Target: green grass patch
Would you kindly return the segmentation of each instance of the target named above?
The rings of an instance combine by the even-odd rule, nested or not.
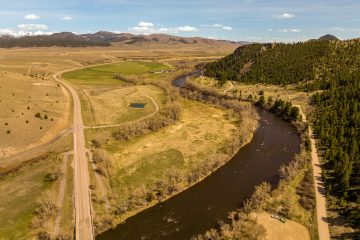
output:
[[[175,149],[170,149],[165,151],[153,154],[143,157],[135,167],[121,169],[117,172],[116,179],[117,185],[121,188],[135,189],[143,184],[151,184],[163,178],[163,177],[171,168],[180,169],[184,167],[184,161],[183,156],[181,152]]]
[[[15,174],[11,175],[0,181],[0,190],[1,194],[0,203],[0,239],[29,239],[31,231],[30,226],[31,220],[38,201],[45,190],[49,188],[52,183],[45,181],[47,174],[55,169],[57,161],[41,161],[25,168]]]
[[[68,72],[63,75],[63,78],[75,84],[98,85],[116,85],[123,84],[123,82],[119,80],[113,78],[113,73],[120,73],[124,75],[140,75],[153,72],[154,71],[167,70],[170,68],[167,66],[159,63],[149,62],[127,61],[114,64],[110,64],[82,69]]]

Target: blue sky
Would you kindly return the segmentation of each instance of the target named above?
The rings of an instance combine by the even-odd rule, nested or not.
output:
[[[327,33],[333,34],[343,39],[360,37],[360,0],[233,0],[96,0],[0,0],[1,5],[0,12],[0,34],[12,34],[18,36],[26,34],[37,34],[67,31],[79,33],[95,32],[101,30],[150,34],[151,33],[164,33],[185,36],[197,36],[221,39],[268,42],[273,41],[300,41],[318,37]]]

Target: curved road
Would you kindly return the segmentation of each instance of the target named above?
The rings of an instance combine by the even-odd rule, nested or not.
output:
[[[60,79],[61,74],[72,70],[68,70],[59,72],[54,75],[54,79],[60,83],[68,89],[72,96],[74,104],[74,117],[73,128],[74,140],[73,138],[74,146],[74,185],[75,207],[76,229],[75,235],[77,240],[93,240],[94,238],[92,224],[90,200],[89,182],[88,167],[88,162],[86,157],[86,153],[84,131],[83,120],[82,120],[80,100],[76,92],[72,86],[64,81]]]

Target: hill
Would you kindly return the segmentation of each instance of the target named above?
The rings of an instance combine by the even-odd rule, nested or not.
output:
[[[332,35],[328,34],[325,35],[319,38],[319,40],[332,40],[336,41],[340,40],[336,37]]]
[[[336,197],[337,201],[335,204],[341,213],[348,217],[355,226],[360,226],[360,115],[360,57],[360,39],[345,41],[310,41],[302,43],[286,44],[256,44],[240,47],[232,54],[218,61],[205,66],[205,75],[216,78],[222,83],[228,80],[254,84],[261,83],[282,85],[295,84],[300,90],[309,91],[319,90],[313,96],[313,103],[316,107],[313,116],[314,131],[320,140],[322,156],[324,160],[324,178],[326,185],[326,193]]]
[[[104,46],[119,45],[123,44],[130,45],[158,44],[177,45],[191,44],[208,45],[237,45],[239,46],[244,44],[244,42],[235,42],[223,40],[216,40],[197,37],[182,37],[163,34],[140,35],[136,35],[129,33],[116,33],[104,31],[100,31],[92,34],[81,34],[77,35],[70,32],[55,33],[50,35],[26,36],[16,38],[16,37],[6,35],[4,36],[0,36],[0,47],[4,48],[19,47],[47,47],[51,46],[74,47]]]

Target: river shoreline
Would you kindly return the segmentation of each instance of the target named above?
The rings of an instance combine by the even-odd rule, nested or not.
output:
[[[146,206],[133,211],[127,212],[129,213],[124,214],[122,218],[118,220],[114,220],[116,221],[114,225],[112,227],[105,229],[97,234],[96,236],[100,235],[105,232],[111,229],[115,229],[119,224],[122,224],[126,222],[126,220],[140,213],[145,210],[155,206],[169,200],[174,197],[175,197],[183,192],[205,180],[207,178],[213,174],[220,168],[227,164],[237,153],[239,151],[244,147],[250,143],[253,137],[254,133],[253,131],[249,136],[246,142],[239,147],[234,155],[229,156],[227,160],[225,161],[215,169],[214,170],[203,177],[202,177],[197,181],[189,185],[185,186],[174,194],[168,196],[161,201],[154,201],[150,203]]]
[[[251,196],[255,186],[259,185],[262,181],[268,181],[274,186],[278,185],[279,179],[278,170],[281,164],[285,164],[291,161],[294,155],[300,151],[300,141],[298,133],[296,129],[288,123],[281,120],[273,114],[261,109],[257,109],[261,116],[259,127],[252,133],[250,138],[239,147],[233,157],[228,159],[208,174],[192,184],[184,188],[160,202],[156,201],[145,207],[132,212],[126,216],[126,221],[112,229],[104,232],[96,238],[100,240],[111,239],[183,239],[189,238],[194,235],[199,234],[213,227],[216,223],[216,218],[224,219],[230,211],[235,210],[242,205],[242,201]],[[268,137],[273,135],[279,141],[275,147],[268,148],[274,142]],[[189,212],[184,212],[186,204],[190,204],[194,209]],[[213,199],[202,196],[210,194],[210,192],[214,192]],[[189,221],[197,221],[198,227],[192,225]],[[283,140],[289,137],[279,137],[283,135],[285,136],[289,135],[290,141]],[[253,173],[257,169],[261,173]],[[213,203],[218,207],[213,209]],[[221,199],[221,195],[228,196]],[[182,77],[184,82],[187,76]],[[242,185],[233,189],[238,184]],[[270,161],[276,161],[269,165]],[[195,216],[189,218],[189,214]],[[178,225],[178,227],[170,225],[172,224]],[[214,214],[209,213],[216,210]],[[274,154],[267,154],[267,151]],[[224,186],[219,182],[224,182]],[[228,202],[223,200],[228,198]],[[208,218],[204,216],[210,214]],[[264,149],[260,151],[264,147],[269,150]],[[199,209],[194,206],[198,205]],[[255,176],[259,174],[259,178]]]

